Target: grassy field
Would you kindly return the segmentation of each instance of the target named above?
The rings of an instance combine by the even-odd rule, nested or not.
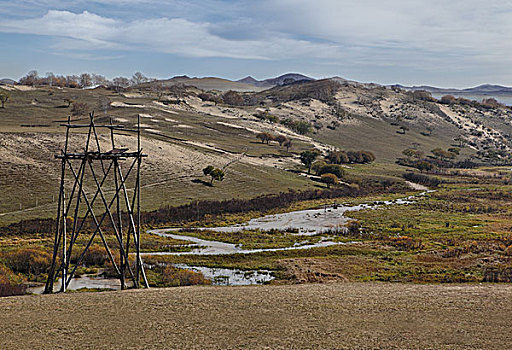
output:
[[[454,349],[506,349],[511,348],[510,321],[512,290],[508,286],[492,284],[482,285],[426,285],[375,283],[332,283],[286,286],[230,287],[193,287],[98,293],[79,293],[25,297],[0,298],[0,347],[11,349],[41,348],[116,349],[122,347],[134,349],[220,349]]]

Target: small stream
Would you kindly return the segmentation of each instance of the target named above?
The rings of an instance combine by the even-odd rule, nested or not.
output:
[[[243,230],[277,230],[298,232],[289,234],[300,235],[305,237],[325,233],[327,234],[317,243],[306,244],[297,243],[293,246],[281,248],[247,249],[234,244],[217,241],[200,239],[195,237],[173,233],[181,230],[177,228],[156,229],[148,230],[148,233],[180,240],[192,242],[189,246],[193,248],[190,252],[154,252],[142,253],[143,256],[160,255],[205,255],[244,254],[301,249],[307,249],[354,243],[333,241],[329,233],[341,229],[352,219],[344,214],[350,211],[357,211],[365,209],[377,209],[383,206],[410,204],[416,199],[432,191],[428,190],[419,194],[388,201],[381,201],[351,206],[340,205],[326,206],[324,208],[303,210],[265,216],[253,219],[243,224],[220,227],[205,227],[193,228],[197,230],[208,230],[222,232],[235,232]],[[261,284],[274,279],[270,271],[263,270],[255,271],[245,271],[236,269],[218,268],[211,268],[199,266],[191,266],[183,264],[175,264],[176,267],[200,272],[215,285],[238,285]],[[73,279],[68,289],[73,290],[84,288],[95,288],[120,290],[120,281],[116,279],[107,279],[95,276],[84,276]],[[29,287],[28,292],[40,294],[44,291],[44,286]],[[55,283],[55,291],[58,291],[59,283]]]
[[[243,230],[259,230],[266,231],[270,230],[295,231],[294,235],[309,236],[326,233],[327,235],[318,242],[309,244],[296,244],[290,247],[278,248],[247,249],[231,243],[202,239],[177,233],[179,228],[172,228],[148,230],[149,233],[165,237],[192,242],[189,246],[193,248],[190,252],[157,252],[145,253],[141,255],[212,255],[235,254],[244,254],[301,249],[307,249],[337,245],[347,244],[352,242],[335,242],[328,234],[333,231],[344,229],[344,225],[352,219],[344,214],[350,211],[357,211],[365,209],[377,209],[383,206],[410,204],[419,196],[423,196],[430,191],[426,191],[419,194],[388,201],[379,201],[368,204],[361,204],[352,206],[338,205],[327,206],[319,209],[302,210],[285,213],[268,215],[254,219],[242,224],[219,227],[204,227],[192,228],[196,230],[205,230],[221,232],[237,232]]]

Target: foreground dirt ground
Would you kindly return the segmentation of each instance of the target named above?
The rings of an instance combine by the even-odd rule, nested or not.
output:
[[[301,285],[234,287],[191,287],[113,292],[13,297],[0,299],[0,349],[115,349],[122,348],[137,349],[202,348],[249,349],[259,348],[272,349],[512,349],[512,285],[427,285],[359,283]]]

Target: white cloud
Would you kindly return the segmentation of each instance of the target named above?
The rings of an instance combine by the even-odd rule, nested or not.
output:
[[[364,0],[240,0],[236,1],[218,0],[18,0],[6,2],[0,15],[0,32],[46,35],[52,38],[54,53],[79,54],[84,57],[110,57],[118,55],[121,50],[150,54],[155,52],[188,57],[214,57],[263,60],[246,70],[257,69],[257,65],[269,67],[287,67],[293,64],[306,70],[312,67],[328,74],[350,75],[350,71],[388,81],[398,72],[415,80],[436,76],[438,82],[465,81],[478,75],[478,80],[485,80],[485,75],[506,85],[512,78],[510,59],[512,52],[512,2],[500,0]],[[217,63],[222,69],[234,61],[218,60]]]
[[[67,47],[71,49],[101,49],[144,50],[168,53],[196,57],[224,57],[244,59],[259,59],[264,60],[293,58],[305,55],[309,57],[331,57],[340,56],[340,50],[334,45],[294,39],[278,34],[263,40],[239,40],[227,39],[212,33],[212,24],[192,22],[182,18],[168,18],[146,19],[127,21],[103,17],[86,11],[78,14],[67,11],[51,10],[41,18],[17,20],[8,20],[0,23],[0,31],[6,32],[53,36],[64,39],[59,42],[58,48],[63,49]]]
[[[391,0],[387,1],[375,0],[348,1],[326,0],[308,1],[304,0],[265,0],[256,6],[271,19],[272,26],[276,30],[320,38],[336,43],[354,46],[394,49],[415,49],[433,53],[454,52],[479,56],[483,53],[488,59],[494,57],[499,61],[503,54],[512,55],[512,3],[495,0],[482,1],[478,0],[451,1],[439,0],[422,1],[418,0]]]

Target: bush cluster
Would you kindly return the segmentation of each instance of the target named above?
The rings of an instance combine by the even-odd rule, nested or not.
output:
[[[281,124],[286,126],[297,133],[301,135],[305,135],[309,133],[312,129],[312,124],[306,121],[297,120],[293,120],[288,118],[285,119],[282,119],[280,122]]]
[[[28,275],[39,275],[47,272],[51,264],[52,259],[51,254],[46,251],[30,248],[24,248],[16,251],[8,252],[3,255],[3,259],[7,267],[18,273],[22,273]]]
[[[439,186],[440,183],[441,185],[441,180],[437,179],[437,178],[425,175],[412,172],[410,172],[403,174],[403,176],[406,180],[416,183],[421,184],[426,186],[435,187]]]
[[[331,151],[327,154],[326,158],[330,163],[335,164],[342,164],[357,163],[361,164],[374,162],[376,158],[372,152],[361,150],[363,151],[347,151],[349,152],[341,151]]]
[[[27,286],[23,284],[24,280],[22,276],[16,274],[10,269],[7,266],[0,264],[0,297],[17,295],[21,295],[25,294]]]
[[[212,284],[210,280],[206,279],[202,273],[186,269],[181,269],[176,267],[170,266],[165,266],[167,267],[153,269],[157,274],[157,278],[158,282],[155,284],[159,287],[175,287],[179,286],[202,285],[207,285]]]

